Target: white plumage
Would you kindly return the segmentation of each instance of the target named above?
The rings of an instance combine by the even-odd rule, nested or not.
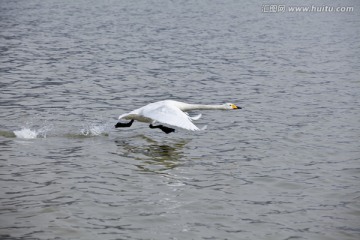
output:
[[[194,117],[190,117],[185,111],[198,110],[220,110],[241,109],[232,103],[228,103],[220,105],[209,105],[189,104],[177,101],[170,100],[158,101],[160,102],[151,103],[145,106],[125,114],[119,116],[119,119],[134,120],[147,123],[154,124],[157,122],[193,131],[201,130],[191,122],[194,120],[198,120],[201,116],[201,114]],[[116,127],[130,127],[132,123],[116,125]],[[153,128],[151,124],[150,127]],[[158,127],[160,128],[164,126]]]

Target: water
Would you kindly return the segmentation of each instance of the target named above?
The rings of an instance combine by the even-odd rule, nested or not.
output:
[[[354,6],[354,13],[261,13],[262,3],[234,1],[138,1],[0,1],[0,72],[1,100],[0,123],[0,233],[1,239],[322,239],[359,239],[360,235],[360,163],[359,60],[360,6],[357,1],[330,2],[335,6]],[[232,102],[244,108],[238,111],[202,111],[203,117],[195,124],[200,127],[208,125],[205,131],[189,132],[179,129],[168,135],[137,122],[130,129],[113,129],[117,116],[148,103],[165,99],[174,99],[191,103],[214,104]],[[316,6],[327,2],[313,1]]]

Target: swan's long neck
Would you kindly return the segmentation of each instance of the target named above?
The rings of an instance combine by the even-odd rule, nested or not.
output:
[[[179,107],[183,111],[200,110],[223,110],[225,109],[224,105],[211,105],[193,104],[185,104]]]

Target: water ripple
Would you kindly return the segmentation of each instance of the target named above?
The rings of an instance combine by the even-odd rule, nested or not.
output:
[[[34,0],[21,2],[3,1],[0,7],[0,89],[0,201],[1,239],[282,239],[359,239],[359,144],[359,69],[358,12],[348,13],[295,14],[291,13],[262,13],[260,3],[233,1],[180,1],[164,3],[141,1],[46,2]],[[137,122],[130,129],[114,129],[117,116],[151,102],[166,99],[206,104],[211,103],[234,102],[244,108],[239,112],[204,111],[198,125],[209,126],[205,131],[189,132],[179,129],[173,134],[165,135]],[[315,5],[329,5],[322,1],[316,1]]]

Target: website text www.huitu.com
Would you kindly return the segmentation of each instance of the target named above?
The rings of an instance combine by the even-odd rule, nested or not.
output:
[[[276,13],[295,12],[299,12],[320,13],[343,13],[354,12],[354,7],[352,6],[329,6],[325,5],[317,6],[313,5],[309,6],[290,6],[278,4],[264,4],[266,5],[262,5],[261,10],[264,13]]]

